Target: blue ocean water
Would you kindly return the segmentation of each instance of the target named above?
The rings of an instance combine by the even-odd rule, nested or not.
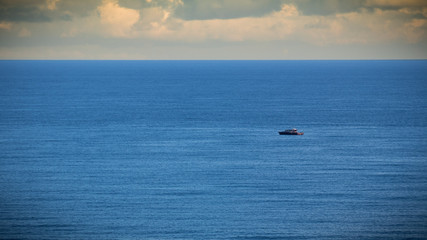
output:
[[[427,239],[427,61],[0,61],[0,239]],[[295,127],[305,132],[304,136],[279,136],[277,131]]]

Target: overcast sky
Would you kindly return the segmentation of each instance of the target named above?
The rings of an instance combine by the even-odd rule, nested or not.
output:
[[[427,59],[427,0],[421,0],[0,0],[0,59],[7,59]]]

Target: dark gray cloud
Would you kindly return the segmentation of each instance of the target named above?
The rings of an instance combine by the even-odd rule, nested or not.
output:
[[[280,11],[282,4],[294,4],[303,15],[319,15],[323,16],[332,15],[339,13],[356,12],[363,10],[373,11],[374,9],[393,10],[404,8],[418,9],[423,7],[427,8],[427,1],[423,0],[345,0],[182,0],[182,4],[175,4],[174,9],[174,13],[175,17],[187,20],[228,19],[246,17],[261,17],[269,14],[274,11]],[[72,20],[72,18],[89,16],[92,13],[102,4],[102,0],[61,0],[56,2],[55,9],[48,9],[46,0],[0,0],[0,21],[21,22],[34,22],[65,21]],[[172,3],[168,0],[154,0],[150,1],[142,0],[117,0],[121,7],[136,9],[159,6],[164,8]]]
[[[0,9],[0,20],[3,21],[7,21],[18,22],[22,21],[29,22],[45,22],[52,21],[52,17],[48,14],[40,10],[38,7],[29,5],[31,6],[16,6],[8,8],[4,8]]]
[[[183,0],[184,5],[176,9],[175,14],[178,17],[186,20],[227,19],[245,17],[258,17],[266,15],[274,11],[280,10],[283,4],[291,4],[296,6],[303,15],[332,15],[338,13],[343,13],[355,11],[358,11],[362,8],[366,7],[366,0],[282,0],[211,0],[207,1],[199,0]]]
[[[310,16],[313,15],[319,15],[324,16],[337,14],[342,13],[354,12],[367,11],[374,11],[375,9],[386,10],[396,10],[404,8],[414,9],[427,8],[427,1],[423,0],[283,0],[282,3],[295,5],[302,14]]]
[[[95,10],[98,5],[101,4],[102,0],[87,0],[83,1],[79,0],[75,1],[57,1],[54,9],[49,9],[46,0],[0,0],[0,21],[21,22],[48,22],[60,20],[69,21],[75,16],[77,17],[86,16],[92,11]]]
[[[223,19],[247,17],[260,17],[275,11],[279,10],[283,2],[278,0],[211,0],[207,1],[193,0],[183,0],[184,4],[175,10],[175,16],[187,20]]]
[[[274,11],[280,10],[283,4],[290,4],[295,5],[302,14],[310,16],[314,15],[327,16],[342,13],[366,11],[373,11],[374,9],[389,10],[395,10],[403,8],[409,8],[418,9],[421,7],[427,7],[427,1],[423,0],[392,0],[388,1],[382,0],[208,0],[182,0],[184,4],[175,10],[175,16],[187,20],[223,19],[227,19],[245,17],[258,17],[266,15]]]
[[[13,1],[9,0],[0,0],[0,20],[3,21],[13,21],[13,22],[17,21],[38,22],[44,22],[51,21],[51,17],[47,14],[40,10],[45,1],[37,0],[34,1],[24,0]]]
[[[77,17],[84,17],[89,15],[95,10],[96,10],[99,5],[101,5],[102,1],[103,0],[61,0],[56,3],[57,11],[64,12],[68,12]]]
[[[297,6],[300,12],[304,15],[330,15],[340,13],[344,13],[348,12],[357,11],[364,6],[364,0],[322,0],[324,1],[316,0],[288,0],[283,2],[290,4],[293,4]]]

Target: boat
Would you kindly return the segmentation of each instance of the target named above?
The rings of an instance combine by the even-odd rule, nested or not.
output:
[[[279,131],[279,134],[282,135],[302,135],[305,133],[303,132],[298,132],[297,129],[293,128],[294,129],[288,129],[284,131]]]

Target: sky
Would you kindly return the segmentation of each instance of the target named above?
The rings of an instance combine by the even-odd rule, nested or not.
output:
[[[427,59],[427,0],[421,0],[0,0],[0,59],[84,59],[119,60],[123,59],[136,60],[185,60],[192,59],[215,60],[262,60],[348,59]]]

